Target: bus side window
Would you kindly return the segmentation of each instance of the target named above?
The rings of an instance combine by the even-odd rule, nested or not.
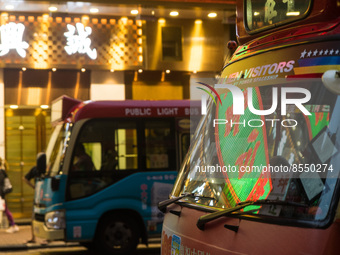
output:
[[[138,156],[137,137],[137,133],[136,124],[131,121],[120,121],[117,126],[114,132],[115,136],[115,147],[114,151],[109,152],[117,158],[117,162],[111,162],[111,164],[116,165],[116,170],[131,170],[138,169]]]
[[[100,142],[93,142],[89,143],[82,143],[83,148],[84,146],[85,154],[89,156],[91,160],[93,165],[88,167],[93,169],[91,170],[99,170],[101,167],[102,151],[102,147]],[[90,165],[92,163],[87,163]]]
[[[145,122],[145,141],[146,163],[146,169],[169,169],[176,160],[174,157],[174,144],[175,140],[171,132],[170,126],[171,122],[166,121],[162,120],[151,120]]]

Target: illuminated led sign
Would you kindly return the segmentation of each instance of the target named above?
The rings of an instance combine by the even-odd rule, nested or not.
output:
[[[77,53],[77,52],[81,54],[86,54],[92,59],[96,59],[97,57],[97,51],[96,49],[92,49],[90,48],[91,44],[91,39],[87,37],[92,33],[92,31],[91,27],[86,27],[81,23],[76,23],[76,26],[75,26],[68,24],[67,26],[68,32],[63,33],[67,39],[67,46],[64,47],[65,51],[70,55]],[[76,33],[76,29],[78,33],[77,35]]]
[[[10,23],[0,26],[1,41],[0,46],[0,56],[3,56],[7,54],[11,49],[15,49],[19,55],[23,58],[26,57],[26,51],[25,51],[29,46],[28,42],[23,41],[23,35],[25,28],[24,24],[19,23],[17,24],[13,22],[10,22]]]

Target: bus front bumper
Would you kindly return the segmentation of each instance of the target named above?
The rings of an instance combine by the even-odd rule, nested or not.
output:
[[[64,240],[65,238],[65,230],[63,229],[51,229],[47,228],[44,222],[33,220],[33,228],[34,236],[44,239],[52,241],[55,240]]]

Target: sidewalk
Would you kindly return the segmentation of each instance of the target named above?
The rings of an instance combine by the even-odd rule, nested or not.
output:
[[[6,229],[0,229],[0,251],[19,250],[31,249],[42,248],[47,247],[45,248],[60,247],[68,247],[79,246],[79,244],[77,243],[67,243],[60,241],[51,242],[46,244],[41,239],[37,239],[37,243],[30,244],[26,244],[27,241],[31,239],[31,226],[29,225],[19,225],[20,231],[12,234],[6,233]]]

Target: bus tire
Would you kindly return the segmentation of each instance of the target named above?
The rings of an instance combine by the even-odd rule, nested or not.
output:
[[[140,234],[140,228],[137,221],[134,219],[125,215],[119,214],[111,214],[104,218],[100,223],[97,234],[95,242],[96,242],[96,248],[107,254],[118,254],[116,255],[125,254],[131,254],[135,251],[137,246],[139,242]]]
[[[81,245],[89,250],[93,250],[94,249],[94,245],[93,242],[80,242],[80,246]]]

